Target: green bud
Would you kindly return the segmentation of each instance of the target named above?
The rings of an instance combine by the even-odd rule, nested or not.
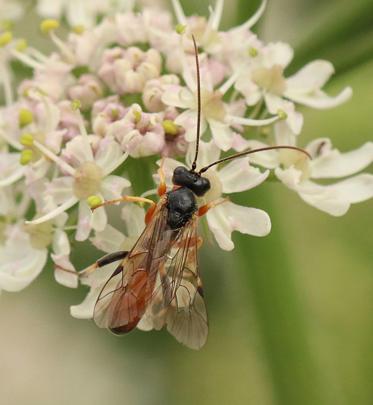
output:
[[[96,208],[103,203],[103,201],[100,196],[95,195],[93,195],[87,198],[87,202],[90,208],[92,209]]]
[[[186,29],[186,26],[182,24],[177,24],[175,28],[175,31],[180,35],[184,34]]]
[[[287,113],[281,109],[280,108],[277,112],[277,114],[280,120],[286,120],[288,117]]]

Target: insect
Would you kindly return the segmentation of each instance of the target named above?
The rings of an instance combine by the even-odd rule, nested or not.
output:
[[[198,207],[197,198],[205,195],[211,187],[209,180],[201,175],[214,165],[264,150],[287,148],[305,152],[295,147],[285,146],[276,146],[246,151],[219,160],[197,171],[196,168],[199,149],[201,113],[201,93],[198,48],[193,36],[197,74],[197,86],[198,108],[196,147],[194,160],[190,170],[180,166],[174,170],[172,180],[174,187],[167,191],[162,169],[159,170],[160,182],[158,189],[160,199],[157,203],[142,197],[125,196],[116,200],[106,201],[94,208],[126,201],[152,204],[146,214],[146,225],[142,234],[129,252],[122,251],[107,255],[85,270],[86,273],[116,261],[121,262],[104,285],[98,297],[94,311],[94,321],[100,328],[107,328],[116,334],[126,334],[138,326],[146,330],[166,328],[178,341],[192,349],[199,349],[205,344],[208,333],[208,322],[202,283],[197,264],[197,251],[203,241],[197,234],[198,219],[212,208],[223,201],[214,202]]]

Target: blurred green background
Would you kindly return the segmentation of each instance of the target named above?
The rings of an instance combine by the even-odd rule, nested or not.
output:
[[[259,239],[235,235],[236,248],[233,253],[213,252],[208,245],[201,252],[200,266],[204,280],[210,320],[210,336],[207,344],[199,353],[186,349],[165,332],[135,332],[124,338],[117,338],[95,327],[92,322],[75,320],[69,316],[69,305],[80,302],[85,290],[70,290],[56,284],[51,270],[47,271],[26,290],[18,294],[3,293],[0,299],[1,336],[0,357],[0,388],[3,405],[36,404],[78,404],[82,405],[121,404],[137,405],[178,404],[211,405],[228,403],[234,405],[369,405],[373,403],[373,226],[372,201],[354,206],[344,218],[333,218],[306,205],[294,194],[278,184],[267,184],[238,198],[238,202],[265,209],[272,218],[273,230],[269,238]],[[303,142],[316,137],[330,137],[341,150],[351,149],[373,138],[373,0],[270,0],[267,12],[256,29],[266,41],[288,40],[297,52],[291,71],[315,58],[327,58],[335,64],[337,72],[328,89],[332,94],[348,84],[354,88],[354,98],[343,106],[331,111],[305,111]],[[224,26],[229,27],[245,20],[258,6],[258,0],[230,0],[226,5]],[[209,1],[188,0],[183,2],[188,13],[199,12],[207,15]],[[22,30],[34,30],[29,24],[22,25]]]

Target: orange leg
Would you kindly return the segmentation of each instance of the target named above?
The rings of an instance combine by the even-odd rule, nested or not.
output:
[[[211,209],[215,207],[228,201],[229,201],[229,198],[220,198],[218,199],[200,207],[198,210],[198,216],[200,217],[204,215]]]
[[[98,205],[92,208],[92,211],[100,207],[110,205],[114,205],[123,202],[127,202],[146,203],[150,204],[155,207],[156,203],[155,202],[149,199],[141,197],[131,196],[123,196],[117,199],[105,201]]]
[[[73,270],[66,269],[60,266],[56,265],[56,269],[57,268],[68,273],[70,273],[76,275],[80,278],[85,277],[92,273],[96,270],[106,265],[122,260],[127,256],[128,252],[129,251],[119,251],[104,256],[91,265],[87,267],[83,270],[79,272],[71,271]]]
[[[160,182],[158,188],[158,194],[159,196],[163,196],[167,191],[167,189],[165,179],[165,175],[163,169],[163,159],[160,168],[158,169],[158,173],[160,180]]]

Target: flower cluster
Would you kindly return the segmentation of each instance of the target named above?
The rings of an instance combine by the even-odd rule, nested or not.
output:
[[[162,166],[169,184],[173,168],[182,164],[190,166],[194,156],[197,120],[197,74],[191,33],[195,36],[199,49],[201,88],[201,138],[198,168],[229,154],[266,146],[284,145],[304,147],[312,158],[293,150],[273,150],[239,159],[212,168],[205,173],[213,186],[201,203],[209,202],[251,189],[274,177],[299,195],[307,203],[334,216],[345,214],[350,205],[373,197],[373,174],[358,174],[373,162],[373,143],[369,142],[354,151],[343,153],[332,147],[330,139],[316,139],[305,147],[299,139],[304,124],[300,106],[323,109],[336,107],[350,98],[352,91],[347,87],[334,97],[322,90],[333,73],[333,66],[327,61],[315,60],[290,77],[285,72],[293,57],[293,48],[282,42],[264,43],[251,30],[264,12],[266,1],[246,23],[226,31],[219,30],[224,0],[218,0],[208,19],[185,15],[178,1],[173,0],[176,23],[169,12],[146,8],[138,13],[130,10],[111,14],[97,25],[92,24],[96,15],[106,13],[109,2],[99,2],[103,9],[86,11],[88,29],[76,28],[64,39],[58,34],[59,22],[53,19],[43,20],[41,30],[55,45],[56,51],[47,56],[6,31],[0,34],[0,54],[1,82],[5,103],[0,112],[0,289],[16,291],[26,287],[41,272],[49,258],[54,262],[56,281],[73,288],[78,285],[77,273],[70,257],[72,241],[88,242],[102,252],[130,249],[144,227],[144,207],[127,203],[119,214],[115,209],[101,208],[92,212],[90,208],[104,200],[117,198],[138,188],[142,174],[128,170],[136,159],[144,163],[143,170],[156,172],[156,162]],[[234,247],[231,237],[233,231],[263,237],[270,232],[270,218],[263,210],[236,205],[228,200],[207,212],[207,224],[221,249],[230,250]],[[83,281],[92,288],[84,303],[71,309],[73,317],[90,318],[96,298],[109,269],[92,274]],[[19,60],[33,72],[18,84],[17,95],[13,95],[14,72],[9,68],[11,60]],[[46,13],[58,15],[65,2],[53,2],[39,0],[39,9]],[[317,184],[318,180],[344,178],[340,181]],[[150,190],[144,190],[144,196],[153,195],[155,186]],[[75,7],[83,2],[75,0]]]

